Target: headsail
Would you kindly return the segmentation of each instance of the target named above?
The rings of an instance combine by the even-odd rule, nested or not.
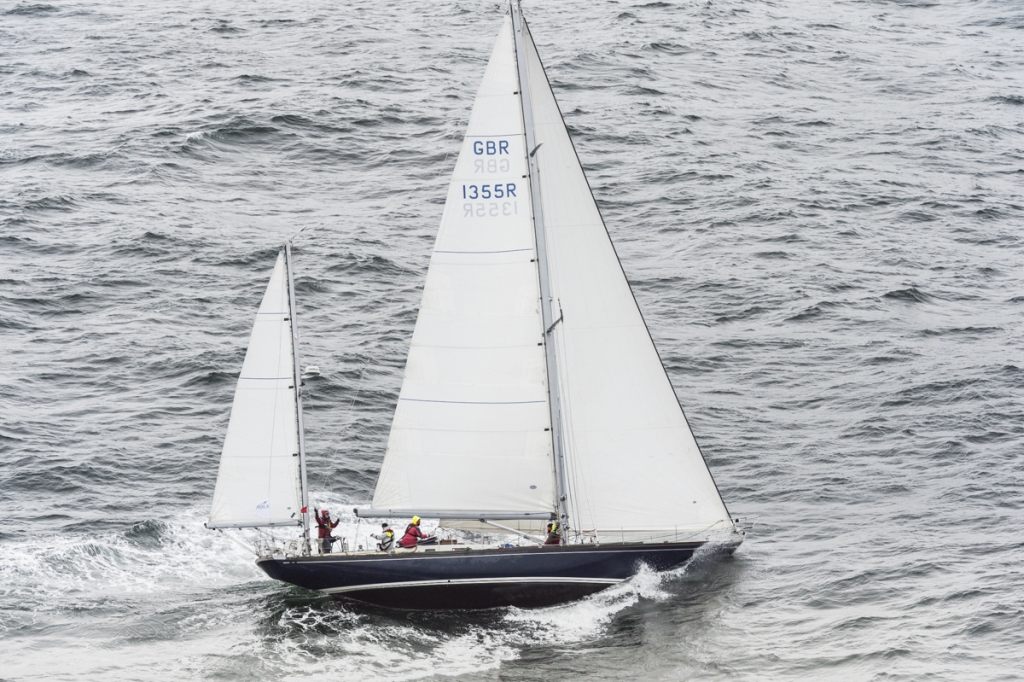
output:
[[[564,318],[554,330],[558,361],[572,525],[576,531],[600,536],[634,538],[699,532],[708,528],[731,528],[729,515],[695,441],[624,274],[563,121],[532,37],[526,32],[528,75],[537,143],[542,144],[537,153],[553,295]]]
[[[235,394],[207,528],[218,528],[298,525],[302,524],[298,434],[292,329],[293,317],[290,304],[285,253],[281,251],[257,315]]]
[[[431,511],[496,512],[492,518],[509,518],[526,513],[552,513],[554,495],[542,328],[526,166],[516,67],[510,19],[505,18],[475,102],[456,166],[429,268],[386,453],[373,498],[373,509],[429,515]]]

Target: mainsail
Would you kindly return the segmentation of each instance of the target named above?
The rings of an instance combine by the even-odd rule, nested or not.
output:
[[[475,102],[453,177],[429,268],[387,449],[373,499],[373,509],[405,514],[445,511],[488,512],[492,519],[551,514],[555,495],[538,288],[518,82],[510,18],[505,18]]]
[[[391,433],[371,509],[357,511],[363,516],[417,514],[457,518],[524,519],[538,512],[553,516],[564,506],[568,530],[575,535],[612,539],[672,538],[733,525],[695,441],[624,274],[572,144],[533,41],[517,7],[505,18],[478,94],[455,170],[430,266]],[[531,182],[541,199],[536,216],[531,205]],[[540,301],[540,288],[550,289],[550,302]],[[560,471],[553,453],[564,453]]]
[[[237,385],[208,524],[208,528],[227,528],[301,525],[303,521],[295,361],[293,353],[293,318],[285,253],[281,251],[255,320],[247,351]]]

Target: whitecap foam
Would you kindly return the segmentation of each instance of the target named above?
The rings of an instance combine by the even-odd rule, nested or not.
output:
[[[0,558],[0,581],[3,597],[15,597],[22,603],[32,603],[38,608],[64,608],[70,603],[85,607],[90,600],[99,600],[114,595],[146,594],[193,589],[197,586],[223,587],[260,578],[263,574],[253,565],[253,556],[223,536],[203,528],[199,509],[181,512],[163,522],[148,522],[151,541],[140,542],[132,538],[132,531],[113,529],[99,534],[77,533],[29,537],[23,540],[6,542]]]
[[[278,623],[286,632],[268,642],[264,637],[253,637],[243,649],[275,671],[275,676],[285,679],[366,681],[377,680],[413,681],[435,676],[457,676],[497,668],[503,661],[518,657],[518,652],[501,633],[487,629],[471,628],[469,632],[448,633],[425,626],[398,624],[392,622],[374,623],[367,614],[338,607],[320,605],[287,610]]]
[[[95,627],[60,657],[15,666],[17,674],[61,674],[74,665],[84,679],[130,679],[142,676],[155,680],[242,673],[254,677],[303,680],[410,680],[480,674],[498,668],[540,642],[565,647],[599,640],[617,616],[642,600],[662,601],[668,597],[664,582],[685,574],[685,567],[661,574],[645,567],[633,578],[577,602],[537,610],[509,609],[484,616],[457,614],[421,618],[347,604],[270,581],[254,564],[254,556],[224,535],[202,527],[206,507],[182,511],[164,521],[139,523],[133,529],[33,538],[7,544],[0,565],[4,593],[26,606],[24,612],[4,615],[4,629],[25,631],[52,626],[53,622],[74,623],[81,613]],[[324,493],[313,496],[341,520],[335,534],[365,545],[380,523],[356,519],[349,503]],[[98,647],[119,653],[117,667],[103,667],[86,649]],[[175,644],[185,637],[205,643],[189,645],[184,659]],[[70,608],[76,615],[55,615],[52,611]],[[230,643],[229,649],[218,648],[218,643]]]
[[[643,564],[636,575],[616,585],[576,602],[535,610],[512,608],[505,618],[506,622],[522,628],[525,635],[524,644],[531,641],[545,641],[561,644],[576,643],[595,639],[603,633],[607,625],[622,611],[636,604],[642,599],[661,601],[670,596],[661,587],[664,580],[685,571],[685,566],[668,574],[657,572]]]

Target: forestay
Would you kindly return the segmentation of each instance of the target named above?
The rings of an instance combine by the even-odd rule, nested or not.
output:
[[[254,527],[301,524],[300,489],[296,403],[296,387],[292,349],[292,313],[290,309],[285,256],[283,251],[279,256],[256,318],[236,390],[219,470],[208,527]]]
[[[574,149],[531,36],[527,33],[527,57],[536,141],[542,145],[537,152],[553,296],[564,319],[555,329],[572,525],[575,530],[611,540],[696,533],[708,528],[731,528],[729,516],[680,407],[622,269]]]
[[[452,180],[430,264],[387,449],[373,499],[373,509],[430,515],[431,511],[471,511],[552,512],[555,498],[538,287],[520,104],[510,19],[506,16],[478,93]]]

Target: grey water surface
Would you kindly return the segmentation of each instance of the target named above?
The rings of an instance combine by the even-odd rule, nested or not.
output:
[[[294,234],[303,360],[322,369],[305,396],[313,499],[337,509],[368,500],[382,456],[426,267],[460,137],[504,10],[498,2],[127,2],[1,0],[0,5],[0,680],[1021,680],[1024,660],[1024,5],[1019,0],[526,2],[524,8],[600,207],[664,360],[730,510],[760,521],[732,560],[706,558],[663,576],[650,573],[580,603],[534,611],[411,615],[345,604],[266,579],[243,547],[204,527],[235,382],[257,306],[282,241]],[[355,539],[368,529],[346,515],[344,531]]]

